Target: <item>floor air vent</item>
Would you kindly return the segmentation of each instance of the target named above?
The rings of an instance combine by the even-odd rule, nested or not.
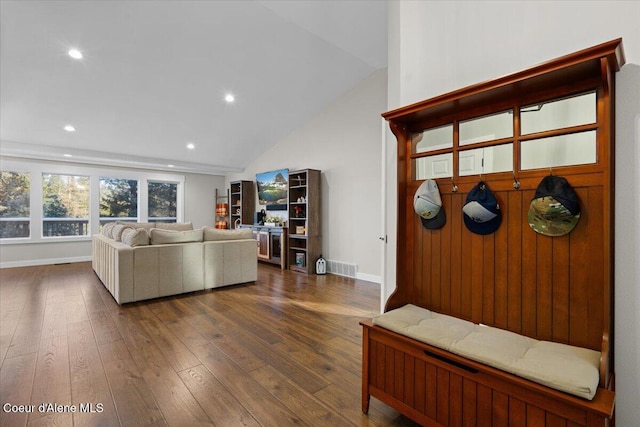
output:
[[[357,265],[353,264],[343,263],[343,262],[327,260],[327,272],[333,274],[355,278],[357,274]]]

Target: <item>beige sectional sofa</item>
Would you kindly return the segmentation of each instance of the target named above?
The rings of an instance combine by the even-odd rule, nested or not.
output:
[[[92,267],[102,282],[119,304],[248,282],[257,281],[257,241],[252,238],[250,229],[234,230],[219,230],[209,226],[194,231],[191,224],[114,223],[105,225],[101,234],[92,237]]]

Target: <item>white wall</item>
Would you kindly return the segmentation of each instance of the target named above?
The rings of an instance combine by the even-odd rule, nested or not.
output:
[[[149,171],[137,169],[114,168],[63,162],[55,162],[1,157],[2,170],[33,172],[35,177],[43,172],[92,176],[92,187],[96,187],[92,194],[97,194],[97,177],[106,175],[116,177],[143,178],[184,181],[184,206],[178,208],[182,213],[183,222],[192,222],[195,228],[214,224],[215,199],[215,189],[225,190],[224,176],[219,176]],[[53,241],[43,241],[37,238],[21,243],[6,241],[0,243],[0,267],[10,267],[84,261],[91,260],[91,244],[90,237],[71,237]],[[91,218],[91,233],[97,232],[98,214],[94,211]],[[35,223],[32,231],[38,236],[40,228]],[[41,208],[31,203],[32,214]],[[39,221],[37,216],[34,220]]]
[[[185,207],[184,214],[185,222],[192,222],[195,229],[205,226],[213,226],[215,223],[215,188],[222,192],[226,191],[225,177],[199,174],[185,174]]]
[[[282,140],[239,174],[229,174],[228,181],[243,179],[255,181],[255,173],[284,168],[292,170],[311,168],[321,170],[323,256],[327,259],[358,265],[358,278],[379,282],[381,273],[380,259],[381,207],[381,113],[386,109],[386,70],[379,70],[336,101],[325,110]]]
[[[616,196],[615,335],[616,407],[617,426],[633,426],[640,418],[640,406],[636,403],[640,392],[640,338],[638,332],[640,321],[640,227],[637,223],[640,210],[640,149],[640,26],[640,2],[627,1],[553,2],[527,1],[510,2],[426,1],[389,2],[389,109],[396,108],[470,85],[505,75],[607,41],[622,37],[628,63],[617,76],[616,128],[617,144]],[[388,204],[388,228],[395,227],[395,204]],[[394,278],[387,275],[385,294],[389,296],[394,286]],[[388,271],[395,262],[395,250],[389,245]],[[396,174],[388,172],[389,187],[395,189]],[[395,148],[395,140],[388,137],[387,143]]]

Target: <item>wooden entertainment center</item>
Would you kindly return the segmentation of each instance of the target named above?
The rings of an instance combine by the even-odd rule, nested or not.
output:
[[[259,243],[258,260],[264,262],[278,265],[283,269],[288,269],[309,274],[315,273],[315,262],[321,254],[322,247],[321,232],[321,171],[313,169],[302,169],[304,170],[289,171],[287,199],[288,226],[283,227],[258,224],[254,223],[254,209],[255,195],[254,191],[255,183],[251,181],[237,181],[231,182],[230,196],[231,200],[231,218],[241,218],[240,228],[252,228],[253,236]],[[239,214],[236,209],[241,209]]]

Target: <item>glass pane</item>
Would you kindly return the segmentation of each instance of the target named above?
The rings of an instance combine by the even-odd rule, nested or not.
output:
[[[177,212],[177,183],[155,182],[148,182],[148,214],[150,222],[176,222]]]
[[[429,129],[422,132],[412,135],[412,140],[414,148],[414,153],[418,153],[432,151],[444,148],[451,148],[453,145],[453,125],[449,124],[441,127]]]
[[[0,174],[0,238],[24,238],[30,236],[30,178],[28,173],[1,171]]]
[[[523,170],[584,164],[592,164],[596,163],[596,130],[580,133],[558,136],[521,142],[521,167]]]
[[[447,153],[438,155],[423,157],[414,160],[415,180],[419,180],[452,177],[453,157],[453,153]]]
[[[501,113],[472,119],[461,122],[459,126],[460,138],[459,146],[511,137],[513,136],[513,118],[512,109]]]
[[[65,175],[43,174],[43,229],[42,233],[44,237],[61,236],[81,236],[89,234],[89,205],[90,201],[89,194],[90,188],[89,177]]]
[[[527,106],[521,108],[521,133],[524,135],[539,132],[587,124],[596,123],[596,92],[592,92],[570,98],[534,105]]]
[[[134,180],[100,177],[100,221],[102,225],[108,222],[110,218],[116,218],[119,220],[128,220],[133,222],[137,221],[138,215],[138,181]]]
[[[459,153],[459,176],[463,176],[484,174],[511,171],[513,170],[513,143],[500,145],[461,151]]]

